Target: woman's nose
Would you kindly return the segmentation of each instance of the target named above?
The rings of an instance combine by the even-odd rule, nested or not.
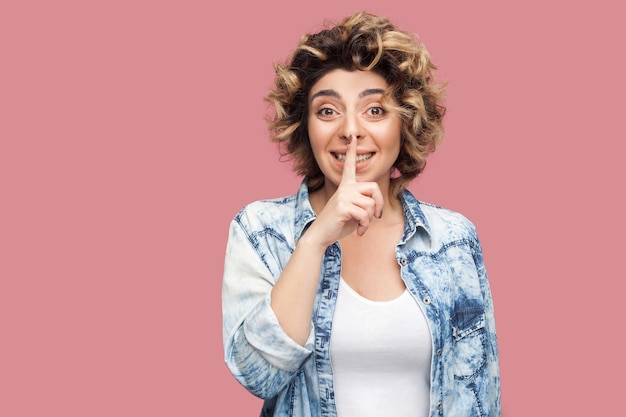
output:
[[[344,122],[341,128],[342,129],[341,134],[342,139],[347,140],[351,137],[358,139],[362,138],[363,134],[362,129],[358,116],[354,115],[344,115]]]

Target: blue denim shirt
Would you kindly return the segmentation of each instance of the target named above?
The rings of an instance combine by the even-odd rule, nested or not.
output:
[[[305,346],[298,345],[284,333],[270,305],[270,293],[295,248],[296,243],[316,216],[310,205],[306,181],[296,194],[285,198],[253,202],[242,209],[232,221],[226,250],[223,283],[223,339],[226,364],[234,376],[248,391],[264,400],[261,416],[327,417],[336,416],[329,344],[341,268],[341,247],[336,243],[328,247],[324,256],[312,319],[312,330]],[[460,214],[416,200],[406,189],[401,196],[405,219],[404,233],[396,248],[396,256],[406,286],[425,313],[432,335],[433,351],[431,370],[430,416],[451,417],[500,416],[500,380],[493,306],[480,244],[473,224]]]

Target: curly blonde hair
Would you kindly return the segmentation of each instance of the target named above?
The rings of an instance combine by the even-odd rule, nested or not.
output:
[[[396,173],[391,179],[390,193],[397,197],[408,183],[425,169],[427,155],[435,150],[443,138],[444,131],[442,121],[445,111],[443,103],[445,83],[434,82],[435,67],[427,50],[415,35],[396,29],[387,18],[360,12],[342,20],[339,24],[312,34],[304,35],[288,62],[275,64],[275,85],[266,98],[275,110],[267,119],[272,140],[286,146],[284,152],[294,160],[294,171],[305,178],[311,192],[321,188],[325,178],[316,161],[309,141],[307,123],[309,94],[312,87],[319,79],[332,70],[341,69],[349,71],[362,70],[375,72],[384,78],[390,87],[390,94],[396,104],[387,103],[388,107],[402,117],[401,149],[394,166]]]

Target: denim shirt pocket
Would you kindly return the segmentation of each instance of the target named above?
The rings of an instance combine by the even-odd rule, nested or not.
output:
[[[452,327],[452,331],[454,355],[454,371],[455,379],[465,380],[471,379],[483,369],[487,360],[487,355],[485,343],[485,321],[486,321],[484,309],[480,308],[470,308],[466,309],[457,310],[450,319]]]

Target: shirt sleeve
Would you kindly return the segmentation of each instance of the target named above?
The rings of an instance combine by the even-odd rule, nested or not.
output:
[[[501,416],[501,398],[500,377],[499,358],[493,302],[489,283],[483,257],[482,248],[476,235],[478,244],[475,250],[474,257],[475,261],[485,308],[485,326],[487,362],[487,384],[480,390],[483,397],[481,400],[486,407],[489,416],[493,417],[497,417]]]
[[[241,384],[253,394],[264,399],[273,398],[293,379],[304,362],[312,354],[311,345],[300,346],[283,331],[270,305],[270,293],[280,271],[270,271],[267,257],[273,257],[269,248],[263,248],[263,242],[254,239],[242,224],[239,217],[231,223],[225,257],[222,293],[223,337],[225,361],[230,371]]]

